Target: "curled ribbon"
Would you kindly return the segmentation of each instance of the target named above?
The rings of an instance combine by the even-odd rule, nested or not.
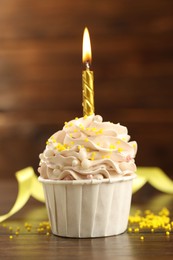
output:
[[[17,212],[26,204],[30,197],[31,196],[35,198],[37,200],[41,202],[45,202],[44,197],[43,191],[42,184],[38,182],[38,179],[32,167],[29,167],[19,171],[15,173],[18,183],[18,194],[15,202],[12,208],[7,214],[0,216],[0,222],[4,221],[5,220]],[[173,194],[173,182],[160,168],[154,167],[138,167],[137,174],[137,178],[133,180],[133,193],[137,192],[139,189],[143,187],[146,182],[149,182],[152,186],[160,191],[170,194]]]
[[[38,182],[37,177],[32,167],[29,167],[19,171],[15,173],[18,183],[18,194],[15,202],[12,208],[7,214],[0,216],[0,222],[4,221],[5,220],[17,212],[26,204],[30,197],[31,196],[32,196],[36,199],[42,202],[44,202],[44,198],[43,189],[41,183]]]
[[[173,194],[173,180],[172,180],[166,175],[164,171],[157,167],[138,167],[137,172],[137,178],[134,180],[133,185],[133,193],[135,193],[137,191],[147,182],[152,186],[158,190],[169,194]]]

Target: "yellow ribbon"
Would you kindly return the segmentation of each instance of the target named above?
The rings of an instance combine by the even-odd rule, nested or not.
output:
[[[37,177],[32,167],[29,167],[15,173],[18,183],[18,194],[14,205],[10,211],[7,214],[0,216],[0,222],[4,221],[5,220],[20,210],[26,203],[30,197],[31,196],[40,201],[44,202],[43,188],[42,187],[41,183],[38,182]]]
[[[17,172],[16,171],[16,176],[18,183],[18,194],[15,202],[13,207],[12,208],[7,214],[0,216],[0,222],[4,221],[5,220],[20,210],[26,203],[30,197],[31,196],[41,202],[45,202],[44,197],[42,185],[39,181],[38,183],[38,178],[35,173],[32,167],[29,167]],[[140,188],[142,188],[146,182],[149,182],[152,186],[160,191],[171,194],[173,194],[173,182],[160,168],[154,167],[139,167],[137,171],[137,177],[133,182],[133,193],[137,192]]]
[[[172,180],[166,175],[164,171],[157,167],[138,167],[137,172],[137,177],[133,182],[133,193],[135,193],[137,191],[147,182],[151,185],[158,190],[169,194],[173,194],[173,180]]]

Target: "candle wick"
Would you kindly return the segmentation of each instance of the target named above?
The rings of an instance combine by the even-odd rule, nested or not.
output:
[[[90,69],[90,65],[89,61],[86,61],[86,69]]]

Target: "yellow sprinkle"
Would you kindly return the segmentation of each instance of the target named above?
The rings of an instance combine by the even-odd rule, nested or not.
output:
[[[140,240],[144,240],[144,236],[142,236],[141,235]]]
[[[9,229],[11,231],[14,229],[10,226]]]
[[[30,232],[31,231],[31,227],[27,227],[27,231]]]
[[[147,215],[151,214],[151,211],[149,210],[145,210],[144,214],[145,213]]]
[[[128,229],[128,232],[132,233],[130,232],[132,232],[132,228],[130,226]]]
[[[87,119],[89,117],[86,115],[85,114],[84,119]]]
[[[111,149],[115,149],[117,147],[115,145],[111,144],[110,144],[109,148]]]
[[[119,147],[118,150],[118,152],[122,152],[123,150],[124,149]]]
[[[11,235],[8,237],[11,239],[13,239],[13,236]]]
[[[69,144],[64,144],[64,146],[68,151],[70,148]]]
[[[98,143],[96,143],[97,146],[101,146],[100,145],[99,141]]]
[[[69,124],[70,128],[71,127],[74,125],[71,121]]]
[[[96,134],[98,135],[103,133],[103,129],[101,129],[97,131]]]
[[[78,150],[80,151],[81,148],[85,148],[84,147],[83,145],[78,145]]]
[[[25,228],[28,229],[26,230],[31,229],[32,225],[27,223],[25,223]]]
[[[19,232],[17,231],[14,233],[17,235],[19,235]]]
[[[170,231],[171,231],[171,226],[172,225],[169,224],[165,225],[164,229],[165,227],[165,230]]]
[[[63,145],[59,143],[58,144],[56,147],[58,150],[58,151],[62,151],[66,150],[66,149],[65,145]]]
[[[65,128],[69,128],[70,124],[71,123],[65,122],[64,121]]]
[[[78,129],[74,129],[74,133],[78,132]]]
[[[85,138],[84,141],[87,142],[90,140],[87,138]]]
[[[39,232],[43,232],[45,230],[43,229],[45,228],[41,227],[36,230]]]
[[[48,232],[46,232],[46,235],[49,236],[51,234]]]
[[[136,210],[135,215],[140,215],[141,214],[141,210],[137,209],[139,210]]]
[[[53,137],[51,137],[50,140],[54,143],[56,143],[56,139]],[[48,141],[49,141],[49,140],[48,139]]]
[[[116,143],[116,144],[120,144],[121,143],[119,139]]]
[[[96,160],[95,159],[96,152],[92,152],[91,157],[90,159],[92,160]]]
[[[105,159],[109,159],[110,157],[110,155],[103,155],[102,158]]]
[[[136,212],[134,215],[135,216],[129,216],[129,224],[135,224],[135,230],[133,231],[137,232],[137,229],[143,228],[148,230],[152,233],[156,231],[157,233],[157,230],[165,232],[165,233],[168,237],[171,233],[172,227],[172,223],[170,217],[168,217],[170,213],[168,209],[164,208],[158,214],[154,214],[151,210],[146,210],[144,211],[144,215],[141,213]]]
[[[98,129],[94,127],[90,129],[93,131],[93,132],[97,130]]]
[[[78,120],[80,118],[76,117],[75,120]]]
[[[143,223],[139,223],[139,225],[140,229],[144,228],[145,225]]]
[[[166,208],[163,208],[159,213],[159,215],[162,215],[160,216],[164,215],[165,216],[169,216],[170,214],[169,210],[165,207]]]
[[[79,124],[79,128],[82,130],[84,130],[84,126],[81,124]]]
[[[134,232],[135,230],[135,233],[138,233],[139,232],[139,228],[135,228]]]

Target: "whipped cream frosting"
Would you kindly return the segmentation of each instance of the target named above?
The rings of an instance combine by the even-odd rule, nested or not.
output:
[[[40,165],[38,169],[41,176],[46,179],[59,180],[73,180],[115,178],[120,175],[124,176],[133,175],[136,171],[136,167],[134,159],[137,151],[137,143],[134,141],[129,141],[130,137],[128,134],[127,128],[119,124],[115,124],[110,122],[103,122],[102,116],[96,115],[91,115],[78,118],[68,122],[65,122],[63,129],[57,132],[48,139],[45,150],[40,155]]]

